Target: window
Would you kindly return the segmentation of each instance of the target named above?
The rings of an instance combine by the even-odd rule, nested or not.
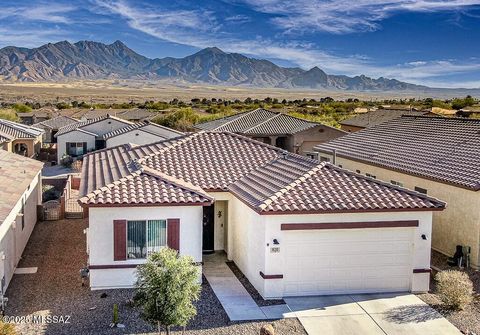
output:
[[[22,198],[21,215],[21,227],[22,231],[24,230],[25,226],[25,200],[26,199]]]
[[[312,152],[307,152],[305,153],[306,157],[307,157],[311,159],[318,160],[318,153]]]
[[[80,156],[86,153],[86,149],[87,145],[86,142],[77,142],[79,143],[71,142],[67,142],[67,153],[68,155],[73,157]]]
[[[374,175],[372,175],[368,173],[366,173],[366,176],[373,179],[376,179],[376,176]]]
[[[416,189],[414,190],[420,193],[427,194],[427,190],[423,188],[417,187],[417,186],[413,189]]]
[[[330,158],[321,156],[320,159],[321,162],[330,162]]]
[[[391,184],[398,186],[403,187],[403,183],[393,180],[391,180]]]
[[[127,259],[139,259],[146,258],[151,253],[160,250],[160,248],[166,246],[167,241],[166,236],[167,232],[166,225],[166,220],[141,220],[137,221],[127,221]]]

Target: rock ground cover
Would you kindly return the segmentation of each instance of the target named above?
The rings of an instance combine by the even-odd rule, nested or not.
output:
[[[59,221],[39,222],[35,228],[19,266],[24,267],[37,266],[39,271],[35,274],[15,275],[6,293],[10,300],[5,314],[9,316],[42,315],[70,316],[69,323],[43,324],[22,323],[16,325],[17,333],[22,335],[53,334],[129,334],[152,333],[156,330],[141,319],[139,309],[131,307],[129,302],[133,295],[132,289],[92,291],[81,285],[79,270],[86,265],[85,238],[83,231],[86,227],[86,220],[61,220]],[[270,322],[230,322],[226,314],[207,281],[203,281],[201,299],[197,304],[198,316],[188,325],[186,335],[196,335],[259,334],[261,326]],[[306,335],[305,331],[298,320],[294,318],[271,322],[277,334]],[[118,304],[120,321],[126,328],[108,328],[112,321],[114,304]],[[100,297],[106,293],[105,299]]]

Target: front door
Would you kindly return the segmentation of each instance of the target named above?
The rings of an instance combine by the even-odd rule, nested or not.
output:
[[[204,206],[203,209],[203,253],[210,253],[214,252],[214,205],[209,206]]]

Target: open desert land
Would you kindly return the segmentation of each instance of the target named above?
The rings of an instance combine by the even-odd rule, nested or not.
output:
[[[83,80],[79,81],[20,83],[0,82],[0,102],[9,103],[25,102],[42,103],[58,100],[58,102],[83,101],[98,103],[143,102],[147,100],[157,100],[169,101],[175,98],[184,101],[189,101],[193,98],[244,99],[248,97],[255,99],[263,99],[267,97],[290,100],[317,98],[329,96],[337,100],[356,98],[360,100],[372,100],[418,98],[431,97],[445,99],[464,96],[468,94],[475,96],[480,96],[480,90],[437,90],[433,89],[423,92],[398,91],[394,92],[365,92],[345,91],[268,88],[257,88],[242,86],[222,86],[186,83],[176,84],[158,81],[110,80]]]

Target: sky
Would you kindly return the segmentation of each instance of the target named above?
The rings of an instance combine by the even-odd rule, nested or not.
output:
[[[49,42],[89,40],[111,43],[119,39],[135,51],[150,58],[173,57],[184,57],[206,47],[215,46],[227,52],[237,52],[251,57],[270,60],[279,65],[308,69],[316,65],[329,74],[359,75],[363,74],[375,78],[384,77],[436,87],[480,88],[480,0],[353,0],[178,0],[55,0],[45,1],[23,0],[0,0],[0,48],[10,45],[33,48]]]

